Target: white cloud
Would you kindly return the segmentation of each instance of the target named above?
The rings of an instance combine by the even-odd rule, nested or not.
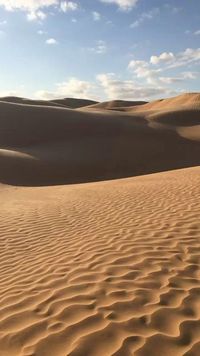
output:
[[[142,13],[138,19],[133,22],[130,26],[130,28],[134,28],[138,27],[144,22],[147,20],[151,20],[155,18],[160,12],[159,8],[155,8],[147,12]]]
[[[67,81],[60,83],[57,84],[55,89],[53,92],[49,91],[41,90],[35,93],[35,97],[46,100],[52,100],[58,98],[70,97],[75,98],[83,98],[88,99],[86,98],[91,98],[94,96],[90,93],[93,92],[93,84],[87,81],[83,81],[76,78],[72,78]]]
[[[28,13],[27,16],[28,21],[43,20],[48,16],[44,13],[45,12],[38,10],[40,11],[33,11]]]
[[[97,42],[95,47],[91,47],[87,49],[90,51],[98,54],[105,54],[107,51],[107,46],[105,41],[100,40],[98,41]]]
[[[53,100],[57,98],[71,97],[74,98],[83,98],[90,99],[99,100],[99,98],[106,98],[111,100],[115,99],[134,100],[147,100],[160,97],[161,96],[166,97],[171,95],[175,95],[177,92],[173,90],[162,85],[165,83],[160,83],[160,85],[143,85],[140,83],[138,83],[134,80],[123,80],[114,73],[104,73],[96,76],[96,82],[92,82],[76,79],[78,78],[70,78],[69,80],[56,84],[55,89],[50,91],[48,90],[41,90],[35,93],[35,97],[46,100]]]
[[[177,67],[186,66],[192,62],[200,60],[200,49],[186,49],[185,51],[177,54],[176,55],[171,52],[165,52],[158,56],[151,56],[150,60],[149,62],[142,60],[131,60],[129,63],[128,68],[133,74],[135,78],[141,79],[149,85],[169,85],[182,82],[186,80],[193,80],[197,78],[197,73],[189,71],[184,71],[178,75],[164,75],[165,72]]]
[[[29,12],[36,11],[42,8],[48,7],[53,5],[57,5],[58,4],[58,0],[0,0],[0,6],[3,6],[6,10],[11,11],[17,10],[21,10]]]
[[[116,4],[121,10],[128,11],[132,9],[134,7],[135,7],[139,0],[100,0],[101,2],[111,4]]]
[[[160,55],[158,56],[151,56],[150,61],[153,64],[159,64],[164,62],[167,63],[165,62],[170,62],[174,60],[175,58],[174,54],[171,52],[165,52]]]
[[[0,6],[4,7],[7,11],[12,11],[19,10],[23,11],[27,13],[27,18],[30,22],[31,21],[39,19],[39,20],[43,20],[46,18],[46,14],[42,11],[42,9],[47,8],[54,5],[54,6],[58,4],[58,0],[0,0]]]
[[[128,66],[128,69],[132,71],[135,75],[138,78],[142,78],[146,80],[148,84],[155,84],[157,81],[158,75],[160,71],[160,69],[152,69],[149,64],[148,62],[140,60],[131,60]]]
[[[99,12],[95,11],[92,12],[92,13],[94,21],[100,21],[101,19],[101,14]]]
[[[140,99],[147,100],[153,97],[163,95],[167,96],[172,94],[173,92],[170,90],[162,87],[158,87],[142,86],[132,80],[121,80],[117,78],[115,74],[111,73],[105,74],[98,74],[97,79],[104,91],[106,95],[110,100],[115,99],[136,100]]]
[[[171,52],[167,53],[165,52],[158,56],[151,56],[150,62],[153,64],[159,64],[168,63],[168,68],[173,68],[190,65],[188,64],[193,63],[200,61],[200,48],[193,49],[188,47],[185,51],[174,54]]]
[[[15,88],[9,89],[11,88],[0,91],[0,98],[8,96],[13,96],[24,97],[25,95],[25,86],[24,84],[20,84],[18,83],[17,89]]]
[[[194,35],[200,35],[200,30],[198,30],[194,32]]]
[[[6,91],[0,91],[0,98],[10,96],[16,96],[20,94],[16,91],[14,90],[6,90],[8,91],[4,90]]]
[[[3,26],[7,24],[7,21],[6,20],[2,20],[1,22],[0,20],[0,26]]]
[[[71,11],[76,11],[78,8],[79,7],[77,3],[73,1],[61,1],[60,5],[60,9],[64,12]]]
[[[46,44],[50,45],[54,45],[58,43],[56,39],[52,38],[50,38],[46,40]]]
[[[49,0],[0,0],[0,6],[4,7],[7,11],[14,11],[19,10],[23,11],[27,13],[27,18],[29,21],[38,20],[43,20],[45,19],[47,15],[43,10],[53,6],[58,8],[59,7],[61,11],[65,12],[70,11],[74,11],[78,9],[78,5],[77,2],[71,1]]]

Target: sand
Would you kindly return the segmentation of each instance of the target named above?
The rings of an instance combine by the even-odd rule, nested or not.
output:
[[[75,99],[71,98],[57,99],[47,101],[45,100],[36,100],[24,98],[9,96],[5,97],[0,98],[0,101],[6,102],[19,104],[32,105],[60,107],[75,108],[79,108],[90,105],[96,105],[98,102],[92,100],[82,99]]]
[[[196,134],[199,117],[195,114],[198,108],[191,105],[181,109],[179,105],[171,110],[176,113],[182,111],[183,115],[172,115],[164,112],[141,115],[104,109],[98,113],[94,110],[75,109],[0,102],[0,133],[0,196],[1,200],[0,221],[0,355],[5,356],[157,356],[198,356],[200,352],[200,169],[200,140]]]
[[[0,182],[7,184],[27,186],[33,186],[82,183],[121,178],[195,166],[200,165],[200,130],[196,130],[200,123],[200,109],[190,106],[183,109],[180,105],[172,109],[167,110],[167,104],[163,110],[146,110],[123,112],[119,106],[119,111],[103,109],[70,109],[62,107],[53,107],[35,104],[29,105],[0,101],[0,163],[1,167],[0,174]],[[151,104],[133,106],[137,109]],[[181,101],[176,98],[171,100]]]
[[[0,293],[1,300],[0,313],[0,348],[3,355],[49,355],[163,355],[197,355],[200,348],[200,286],[199,273],[200,251],[200,167],[114,181],[68,186],[25,188],[1,186],[1,231],[0,268],[1,272]]]

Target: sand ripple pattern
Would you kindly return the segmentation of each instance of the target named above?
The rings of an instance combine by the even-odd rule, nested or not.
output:
[[[200,356],[200,168],[195,168],[115,181],[68,186],[33,188],[20,188],[1,186],[0,238],[0,354],[4,356],[127,356],[131,355]]]

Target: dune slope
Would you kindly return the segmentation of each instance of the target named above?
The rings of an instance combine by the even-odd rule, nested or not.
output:
[[[90,105],[94,105],[98,103],[97,102],[92,100],[83,99],[71,98],[58,99],[50,100],[37,100],[11,96],[6,96],[8,97],[2,97],[1,96],[0,101],[4,102],[20,104],[31,105],[49,106],[58,107],[65,107],[73,109],[75,108],[79,108]]]
[[[143,101],[136,101],[118,100],[113,100],[109,101],[98,103],[88,106],[87,106],[83,109],[98,110],[118,110],[122,111],[126,108],[142,105],[147,104],[147,102]]]
[[[1,186],[0,233],[0,353],[5,356],[90,356],[127,356],[131,355],[196,356],[200,353],[200,213],[200,168],[191,168],[182,170],[120,180],[69,186],[41,187],[32,188]]]
[[[35,100],[24,98],[18,97],[14,97],[10,96],[8,97],[2,97],[0,98],[0,102],[11,103],[26,105],[46,106],[57,107],[64,107],[64,105],[58,103],[48,102],[44,100]]]
[[[69,108],[75,109],[77,108],[81,108],[90,105],[94,105],[98,104],[98,102],[93,100],[84,99],[72,98],[65,98],[63,99],[58,99],[50,100],[49,103],[57,104],[65,106]]]
[[[164,111],[149,114],[148,110],[142,113],[125,113],[113,111],[92,111],[71,110],[66,108],[25,105],[13,103],[0,102],[0,181],[6,184],[36,186],[86,182],[140,175],[174,169],[200,165],[200,136],[198,128],[200,110],[195,109]]]

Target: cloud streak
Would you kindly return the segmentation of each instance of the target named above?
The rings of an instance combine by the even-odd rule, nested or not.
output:
[[[129,11],[136,6],[139,1],[140,0],[100,0],[101,2],[109,4],[114,4],[118,6],[121,10],[125,11]]]
[[[138,18],[138,19],[133,22],[130,26],[130,28],[136,28],[138,27],[146,21],[149,21],[154,19],[160,12],[159,8],[155,8],[147,12],[142,13]]]

